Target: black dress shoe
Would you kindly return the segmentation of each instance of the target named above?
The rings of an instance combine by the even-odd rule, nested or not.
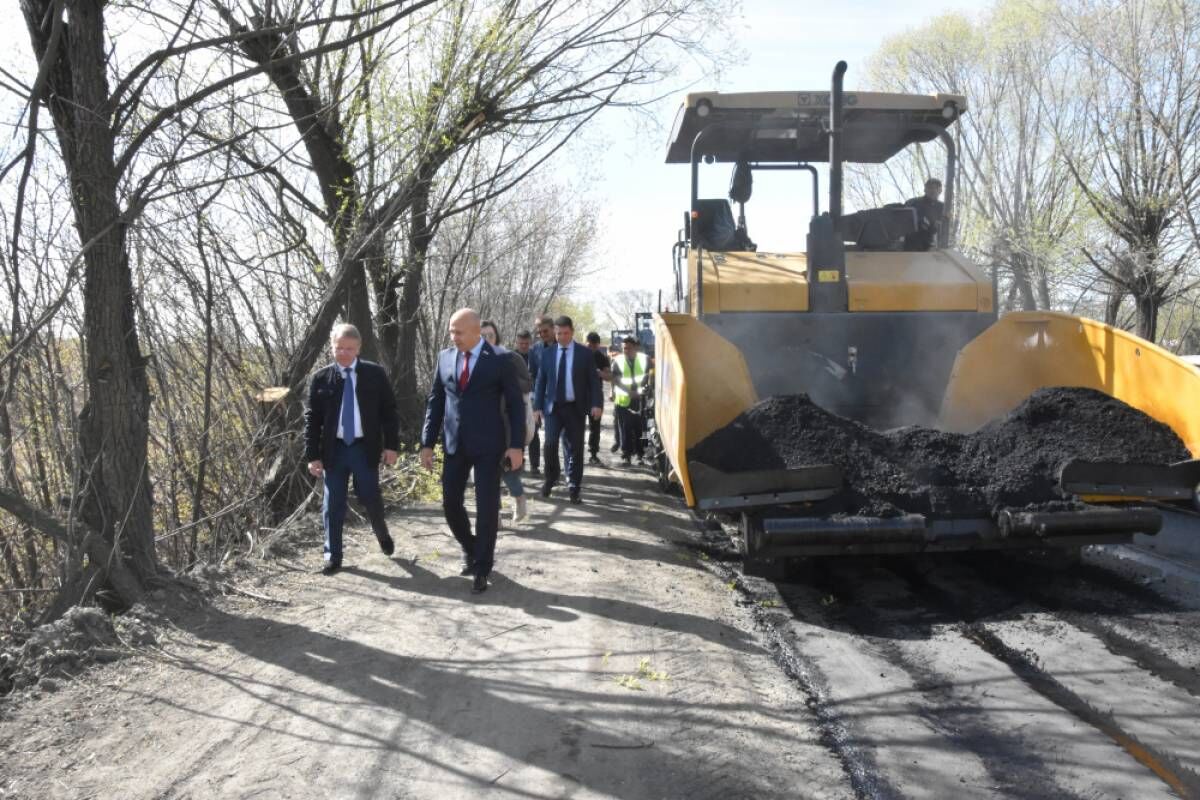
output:
[[[488,586],[488,582],[487,575],[482,574],[475,575],[471,591],[475,594],[480,594],[487,590]]]
[[[543,484],[542,488],[540,493],[543,498],[549,498],[551,494],[552,489],[552,485],[548,482]]]
[[[580,491],[577,490],[570,492],[570,503],[576,505],[580,505],[582,502]]]
[[[390,535],[385,533],[383,534],[376,534],[376,537],[382,552],[387,556],[393,555],[394,551],[394,543]]]
[[[602,463],[596,454],[592,454],[589,458],[588,465],[597,465]]]
[[[474,574],[475,568],[473,561],[464,558],[460,564],[460,576],[469,576]]]
[[[328,576],[335,574],[341,570],[342,564],[340,560],[330,561],[325,564],[321,570],[321,574]]]

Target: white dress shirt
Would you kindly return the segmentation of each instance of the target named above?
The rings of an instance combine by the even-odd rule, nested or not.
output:
[[[357,396],[359,388],[357,373],[358,358],[356,358],[349,368],[353,377],[354,399],[354,438],[361,438],[363,434],[360,410]],[[342,421],[342,413],[339,407],[337,437],[340,440],[344,440],[344,427]],[[344,380],[346,376],[346,369],[335,362],[335,364],[341,373]]]
[[[481,337],[475,346],[469,351],[471,355],[470,361],[468,365],[468,385],[478,362],[485,340]],[[458,383],[462,372],[463,362],[463,351],[456,351],[455,372],[455,382]]]
[[[574,354],[575,349],[573,341],[564,349],[561,344],[556,344],[554,351],[555,365],[557,370],[561,359],[563,350],[566,349],[565,376],[565,394],[567,402],[573,402],[576,400],[572,378],[571,380]],[[556,374],[556,381],[554,389],[554,397],[556,400],[557,392],[557,371]]]

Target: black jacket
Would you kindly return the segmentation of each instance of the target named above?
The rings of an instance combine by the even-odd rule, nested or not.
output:
[[[937,235],[943,220],[944,212],[944,205],[941,201],[933,200],[923,195],[908,200],[904,205],[916,209],[918,230],[904,237],[904,250],[909,251],[927,251],[933,249],[937,242]]]
[[[370,465],[379,463],[384,449],[399,450],[399,424],[394,393],[385,371],[379,364],[359,359],[355,379],[363,437]],[[341,369],[335,362],[315,372],[310,381],[308,404],[305,415],[305,462],[320,460],[330,463],[336,438],[343,394],[344,377]]]

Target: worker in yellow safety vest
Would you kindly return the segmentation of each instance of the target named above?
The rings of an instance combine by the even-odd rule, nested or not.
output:
[[[644,447],[642,439],[644,403],[644,396],[647,389],[650,370],[648,357],[640,352],[637,340],[627,336],[623,341],[622,353],[613,358],[611,369],[612,384],[616,421],[619,430],[623,464],[629,465],[635,453],[639,464],[644,463]]]

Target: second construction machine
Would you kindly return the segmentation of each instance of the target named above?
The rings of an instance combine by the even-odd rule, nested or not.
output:
[[[824,409],[878,428],[917,424],[966,433],[1010,411],[1039,387],[1069,386],[1097,388],[1172,427],[1193,455],[1200,451],[1200,372],[1154,344],[1091,320],[1054,312],[997,314],[993,282],[986,273],[950,245],[950,220],[944,220],[932,249],[911,253],[900,244],[920,226],[913,208],[892,206],[842,213],[842,163],[882,163],[914,144],[940,142],[945,150],[945,207],[948,215],[954,207],[956,152],[950,128],[968,109],[964,96],[843,92],[844,61],[834,69],[831,91],[689,94],[675,124],[666,161],[691,166],[691,203],[675,253],[677,312],[656,314],[656,411],[660,480],[679,484],[688,504],[698,511],[732,518],[741,525],[748,568],[767,568],[790,556],[1002,548],[1076,547],[1088,543],[1127,541],[1135,533],[1155,533],[1162,521],[1156,509],[1133,501],[1192,502],[1200,475],[1197,462],[1135,466],[1072,464],[1062,475],[1063,494],[1110,505],[1036,514],[1008,513],[976,519],[872,518],[814,513],[846,486],[831,466],[726,474],[688,460],[688,450],[768,395],[806,393]],[[751,243],[745,219],[755,174],[766,170],[803,172],[811,180],[814,211],[808,224],[807,252],[764,252]],[[699,197],[700,162],[732,164],[731,200]],[[828,162],[828,206],[820,212],[816,162]]]

